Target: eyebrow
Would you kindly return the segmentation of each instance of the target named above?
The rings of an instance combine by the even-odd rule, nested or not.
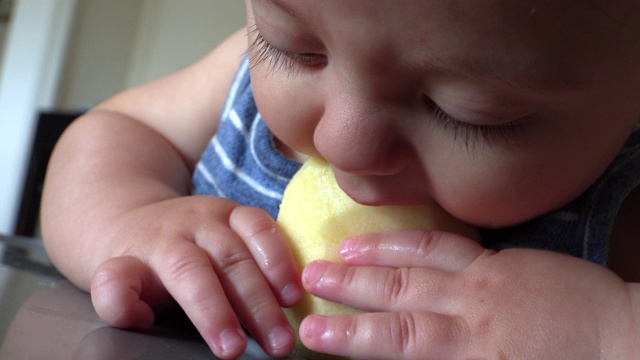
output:
[[[265,2],[271,3],[274,5],[279,7],[283,9],[288,11],[289,10],[285,4],[284,5],[282,0],[268,0]]]
[[[292,9],[286,4],[281,0],[253,0],[264,4],[265,4],[270,7],[275,8],[281,11],[285,12],[289,14],[293,14],[294,13]]]
[[[428,57],[419,61],[423,67],[430,71],[462,75],[472,78],[486,81],[502,83],[515,88],[536,91],[560,91],[573,89],[589,84],[586,80],[577,78],[560,68],[551,69],[547,72],[535,71],[533,66],[529,66],[525,64],[514,64],[515,60],[499,61],[495,58],[448,57],[446,58]]]
[[[534,71],[534,66],[515,62],[515,58],[499,61],[494,57],[487,58],[462,56],[455,56],[439,57],[426,54],[412,63],[428,71],[446,74],[463,75],[471,78],[485,81],[501,83],[516,89],[529,90],[533,92],[543,91],[560,92],[590,85],[585,79],[579,79],[571,75],[569,71],[558,68],[552,69],[546,72]],[[289,14],[295,14],[294,10],[286,0],[256,0],[269,6]]]

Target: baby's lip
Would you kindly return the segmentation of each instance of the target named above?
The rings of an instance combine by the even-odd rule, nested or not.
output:
[[[378,177],[363,176],[348,174],[344,174],[334,170],[337,182],[339,186],[351,199],[360,204],[370,206],[402,206],[429,205],[437,203],[432,197],[425,197],[415,194],[403,191],[402,187],[389,182],[390,179],[385,179]]]

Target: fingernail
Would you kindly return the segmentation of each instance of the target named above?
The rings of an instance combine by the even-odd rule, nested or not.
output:
[[[285,286],[282,291],[281,294],[282,301],[284,306],[289,306],[294,304],[301,298],[302,290],[297,284],[292,283]]]
[[[314,315],[310,315],[302,322],[300,334],[302,338],[308,339],[321,337],[325,334],[327,327],[327,321],[324,316]]]
[[[239,350],[244,349],[245,344],[246,340],[246,335],[238,330],[234,329],[225,329],[220,335],[220,346],[222,355],[238,354]]]
[[[326,263],[322,261],[317,261],[310,264],[304,269],[304,273],[303,277],[307,284],[315,284],[321,281],[328,267]]]
[[[289,350],[289,347],[294,336],[293,329],[279,326],[272,329],[268,336],[269,345],[273,353],[277,354],[283,350]]]

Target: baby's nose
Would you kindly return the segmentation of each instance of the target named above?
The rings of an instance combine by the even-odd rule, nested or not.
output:
[[[399,113],[382,105],[374,105],[364,101],[349,99],[343,99],[338,102],[327,106],[322,118],[317,125],[314,134],[314,143],[317,151],[335,167],[345,172],[367,175],[393,175],[403,170],[411,160],[411,147],[399,129],[399,120],[394,118],[402,115]]]

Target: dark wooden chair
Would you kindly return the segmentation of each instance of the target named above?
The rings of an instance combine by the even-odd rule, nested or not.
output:
[[[28,171],[24,186],[20,210],[16,226],[14,232],[17,235],[28,236],[36,236],[40,205],[46,168],[55,144],[68,125],[81,114],[77,113],[65,112],[44,112],[39,115],[37,127],[33,142],[30,163],[28,167]]]

